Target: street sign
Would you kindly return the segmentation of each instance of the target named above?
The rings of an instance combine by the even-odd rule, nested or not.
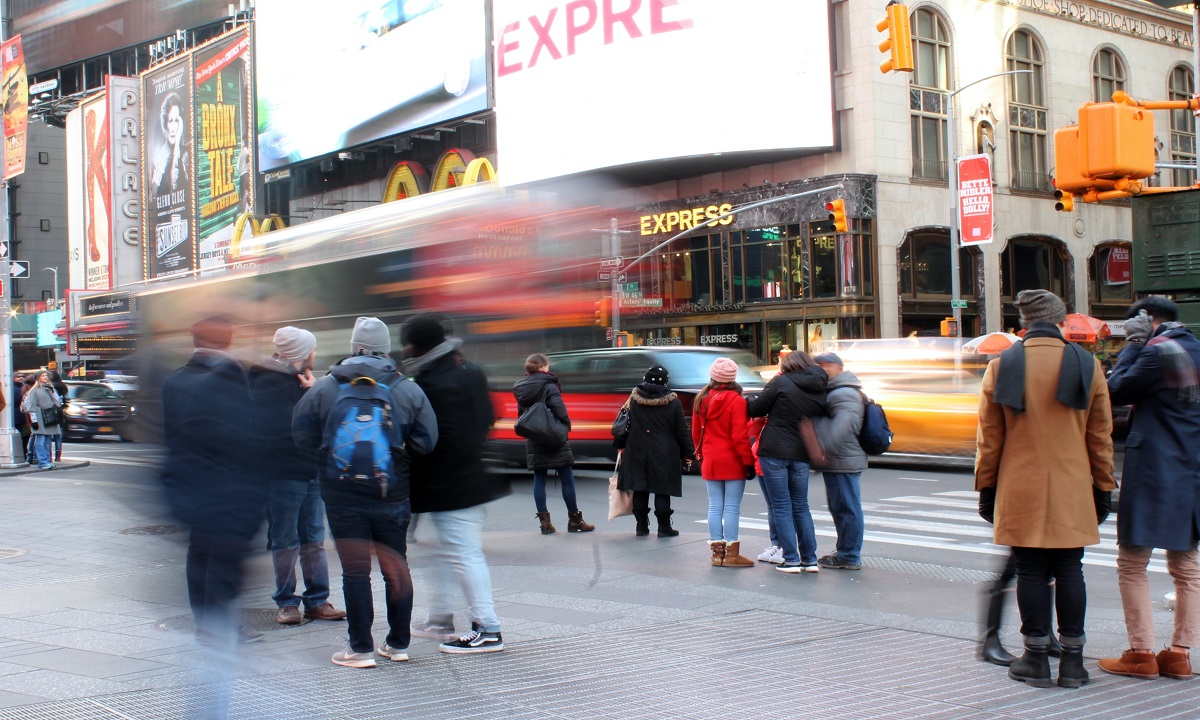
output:
[[[967,309],[968,305],[966,299],[960,299],[958,300],[951,300],[951,308]]]
[[[15,279],[25,278],[29,276],[30,271],[29,262],[27,261],[13,261],[10,265],[10,276]]]
[[[622,266],[624,262],[622,257],[608,257],[600,259],[600,268],[618,268]]]
[[[624,283],[622,286],[622,292],[637,292],[639,289],[639,282],[631,282],[629,283]]]
[[[597,276],[597,282],[610,282],[612,279],[612,271],[598,271]]]
[[[9,254],[9,243],[0,241],[0,259],[7,258]]]
[[[661,297],[655,298],[643,298],[622,298],[621,303],[621,307],[662,307],[663,301]]]

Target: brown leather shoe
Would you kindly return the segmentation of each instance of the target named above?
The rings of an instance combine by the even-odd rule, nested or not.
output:
[[[320,620],[338,621],[346,619],[346,611],[338,610],[332,603],[327,602],[314,608],[306,608],[304,616],[311,619]]]
[[[280,608],[277,615],[277,620],[279,624],[286,625],[297,625],[301,624],[303,620],[300,611],[298,607],[289,605]]]
[[[1100,669],[1111,674],[1148,679],[1158,678],[1159,674],[1159,667],[1155,655],[1151,652],[1136,651],[1129,649],[1124,651],[1119,659],[1113,658],[1107,658],[1099,660]]]
[[[1172,650],[1168,647],[1157,654],[1156,659],[1160,675],[1174,679],[1189,680],[1193,678],[1193,673],[1188,654]]]

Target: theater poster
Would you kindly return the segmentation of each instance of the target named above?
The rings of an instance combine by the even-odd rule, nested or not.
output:
[[[146,279],[150,280],[190,273],[195,269],[194,196],[193,105],[192,56],[188,56],[142,74],[142,94],[143,230]]]
[[[84,184],[83,202],[85,290],[111,289],[111,214],[110,129],[107,94],[103,94],[82,105]]]
[[[199,271],[205,275],[223,272],[237,216],[253,209],[254,171],[253,131],[251,116],[251,63],[249,33],[242,31],[196,51],[194,55],[196,164],[196,229]]]
[[[10,179],[23,173],[25,169],[26,138],[28,115],[28,80],[20,35],[0,43],[0,57],[2,61],[2,85],[0,89],[0,97],[3,107],[5,179]]]

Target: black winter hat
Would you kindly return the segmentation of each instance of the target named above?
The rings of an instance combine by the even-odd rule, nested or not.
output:
[[[446,324],[444,316],[438,313],[424,313],[412,317],[403,324],[401,333],[404,343],[412,346],[414,353],[418,356],[423,355],[444,342],[446,338]]]
[[[669,379],[669,374],[667,370],[660,365],[654,365],[648,369],[644,376],[643,381],[646,383],[667,386]]]

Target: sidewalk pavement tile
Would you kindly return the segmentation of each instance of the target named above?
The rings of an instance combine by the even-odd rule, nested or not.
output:
[[[10,658],[10,664],[54,670],[97,678],[111,678],[151,670],[159,670],[170,667],[163,664],[118,655],[65,648],[56,648],[41,652],[22,655]]]

